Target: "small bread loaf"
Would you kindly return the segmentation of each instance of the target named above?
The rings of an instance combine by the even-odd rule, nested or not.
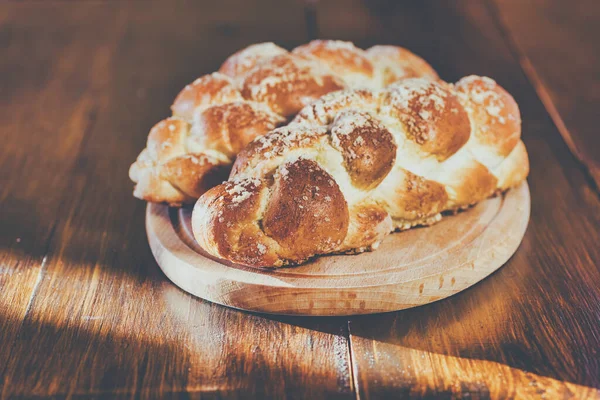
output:
[[[134,196],[152,202],[165,202],[175,206],[193,202],[209,188],[226,179],[233,161],[240,150],[253,139],[292,119],[301,108],[328,93],[345,88],[363,88],[378,89],[390,82],[407,77],[419,76],[436,79],[438,74],[424,61],[407,50],[393,46],[376,46],[366,51],[356,48],[352,43],[336,41],[314,41],[288,52],[272,43],[255,44],[234,54],[225,61],[218,72],[201,77],[183,89],[172,106],[173,117],[160,122],[152,128],[148,137],[147,145],[129,171],[130,178],[135,182]]]
[[[439,81],[416,78],[402,80],[382,90],[348,90],[329,94],[301,110],[293,122],[254,140],[238,155],[230,180],[211,189],[199,199],[193,211],[192,224],[194,235],[200,245],[213,256],[251,267],[272,267],[301,263],[317,255],[333,253],[353,253],[375,249],[384,237],[391,232],[434,223],[440,220],[442,212],[463,209],[518,184],[527,178],[529,167],[527,152],[521,138],[521,123],[519,109],[513,98],[490,78],[471,76],[462,79],[454,85]]]

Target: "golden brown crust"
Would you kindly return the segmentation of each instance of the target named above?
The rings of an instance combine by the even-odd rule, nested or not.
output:
[[[192,227],[197,241],[205,250],[214,256],[244,265],[265,266],[277,266],[283,264],[276,251],[276,243],[265,235],[259,223],[262,212],[262,198],[267,195],[268,190],[265,182],[256,178],[233,182],[226,182],[207,191],[196,204],[192,220]]]
[[[290,125],[327,125],[331,123],[340,111],[348,109],[353,109],[376,112],[378,105],[379,96],[376,92],[369,90],[355,89],[357,90],[347,90],[339,92],[334,92],[323,96],[319,99],[302,109]]]
[[[258,168],[260,163],[265,163],[274,164],[278,158],[292,154],[296,150],[302,150],[314,146],[328,135],[327,129],[319,126],[312,126],[293,128],[288,126],[275,129],[265,136],[262,136],[249,143],[238,155],[231,171],[231,176],[236,177],[242,175],[243,171],[250,170],[255,171],[259,169],[264,172],[259,176],[268,175],[273,172],[275,165],[271,168],[266,167]]]
[[[377,186],[389,173],[394,163],[396,154],[396,146],[392,134],[380,123],[367,113],[349,110],[339,113],[332,126],[331,131],[333,146],[340,151],[344,160],[344,165],[349,175],[353,185],[360,189],[367,190]]]
[[[378,201],[386,204],[386,208],[393,219],[403,221],[420,221],[435,216],[445,209],[444,208],[448,201],[448,197],[445,186],[435,181],[426,179],[400,167],[396,167],[387,179],[383,182],[378,191],[377,197]]]
[[[374,249],[390,231],[412,228],[417,225],[429,225],[439,220],[442,212],[462,209],[518,184],[526,178],[529,168],[526,149],[520,139],[520,119],[515,102],[503,89],[481,77],[471,77],[454,86],[440,81],[426,81],[422,79],[406,79],[380,91],[357,90],[332,93],[302,110],[294,122],[256,139],[240,153],[231,175],[237,183],[257,179],[262,183],[256,202],[230,212],[231,200],[207,205],[206,195],[202,197],[194,211],[194,217],[199,221],[193,229],[202,245],[204,231],[213,232],[212,242],[219,243],[218,251],[211,243],[205,248],[209,253],[252,267],[276,266],[301,263],[315,255],[344,252],[359,252]],[[221,216],[219,230],[200,213]],[[258,243],[271,262],[264,258],[256,258],[254,242]],[[511,123],[495,121],[485,112],[495,118],[512,116]],[[479,110],[496,104],[501,110]],[[494,94],[481,95],[481,85]]]
[[[393,224],[390,216],[384,208],[377,204],[357,204],[349,211],[352,216],[346,237],[343,243],[336,251],[340,252],[353,253],[361,252],[378,246],[379,242],[393,230]]]
[[[349,218],[347,204],[340,189],[332,177],[313,161],[300,158],[294,162],[283,165],[275,176],[268,203],[264,214],[262,223],[265,233],[281,246],[280,257],[292,262],[301,262],[315,255],[329,252],[338,247],[346,236]]]
[[[475,128],[473,132],[477,140],[494,148],[498,154],[507,157],[520,140],[520,132],[521,122],[519,109],[513,97],[509,94],[493,80],[486,77],[470,76],[461,79],[455,86],[464,107],[469,113]]]
[[[204,191],[226,179],[229,171],[228,163],[209,155],[201,153],[197,154],[187,152],[182,140],[189,135],[190,124],[178,118],[169,118],[160,122],[153,127],[148,137],[147,146],[130,169],[130,178],[137,183],[135,196],[150,201],[166,201],[156,194],[167,195],[169,204],[175,206],[195,201]]]
[[[182,120],[175,118],[168,118],[154,125],[148,136],[146,148],[150,157],[155,160],[162,161],[167,160],[175,156],[181,155],[185,153],[185,149],[180,140],[187,135],[189,131],[189,124]]]
[[[191,198],[200,197],[204,192],[227,179],[229,172],[229,166],[219,163],[215,163],[208,155],[202,154],[188,154],[171,159],[163,164],[160,170],[160,177],[165,180],[170,182],[177,189]]]
[[[489,197],[495,193],[498,183],[497,179],[486,167],[475,160],[466,160],[465,165],[461,166],[455,170],[456,172],[446,181],[446,185],[450,194],[449,198],[452,208],[459,207],[463,208],[476,203]]]
[[[234,159],[237,154],[244,146],[255,138],[273,129],[278,125],[284,122],[283,118],[265,108],[259,108],[256,104],[248,102],[233,102],[207,108],[197,116],[194,122],[196,131],[192,131],[191,139],[195,144],[204,148],[220,152],[230,159]]]
[[[205,191],[226,179],[230,168],[228,164],[205,154],[187,154],[169,159],[158,165],[148,158],[146,150],[140,154],[136,163],[131,166],[129,173],[131,179],[137,183],[135,189],[135,196],[153,202],[163,202],[163,198],[153,197],[155,193],[160,193],[162,197],[167,192],[170,206],[180,206],[185,203],[192,203]]]
[[[211,189],[199,199],[194,209],[192,225],[196,240],[209,254],[241,264],[262,267],[279,266],[290,263],[300,263],[318,254],[329,252],[338,247],[346,236],[349,218],[345,199],[333,178],[313,161],[300,158],[294,162],[283,165],[272,180],[249,178],[226,182]]]
[[[251,70],[260,64],[267,61],[273,57],[288,53],[288,51],[270,42],[251,45],[231,55],[220,67],[219,72],[232,78],[237,78],[244,75]]]
[[[242,95],[248,99],[267,104],[273,111],[286,117],[293,115],[306,105],[327,93],[344,88],[342,81],[320,65],[312,60],[288,54],[284,54],[273,58],[269,63],[249,72],[244,80],[242,88]]]
[[[189,177],[184,177],[188,168],[178,169],[174,165],[190,165],[189,161],[173,162],[172,158],[192,154],[198,157],[203,154],[219,172],[232,163],[239,151],[254,138],[271,130],[293,116],[306,105],[326,94],[342,89],[362,87],[379,90],[383,85],[383,78],[377,63],[384,63],[387,68],[394,67],[394,63],[414,66],[414,73],[432,76],[424,61],[419,68],[419,58],[399,48],[389,47],[387,53],[373,50],[368,53],[347,42],[331,41],[314,41],[290,52],[270,42],[252,45],[230,56],[217,72],[199,78],[180,92],[172,105],[173,119],[185,124],[180,130],[179,122],[169,122],[177,125],[175,131],[153,130],[148,141],[148,148],[143,151],[130,169],[130,177],[136,184],[134,196],[153,202],[166,202],[173,205],[194,201],[211,179],[204,180],[197,175],[204,171],[200,168],[189,169]],[[207,167],[205,174],[213,174],[212,169]],[[392,75],[387,74],[385,80],[393,79]],[[394,69],[397,78],[399,69]]]
[[[494,171],[495,176],[498,178],[498,188],[503,191],[515,186],[526,179],[529,173],[529,161],[527,151],[523,142],[520,139],[519,141],[512,151],[500,165]]]
[[[399,120],[404,126],[408,138],[416,143],[424,152],[435,155],[438,160],[443,161],[452,155],[466,143],[469,138],[471,129],[468,115],[449,86],[441,81],[431,81],[424,79],[406,79],[390,86],[382,101],[382,107],[390,116]]]
[[[314,58],[320,61],[324,64],[333,72],[351,86],[360,86],[362,81],[367,86],[371,86],[367,83],[374,78],[374,64],[369,59],[367,54],[364,50],[354,47],[354,43],[334,40],[315,40],[305,45],[297,47],[292,53]]]
[[[382,86],[386,86],[402,79],[419,77],[423,77],[434,80],[438,79],[438,76],[434,69],[423,59],[406,49],[397,46],[381,45],[370,47],[366,52],[366,54],[377,68],[382,80]]]
[[[187,121],[191,121],[196,110],[200,108],[208,107],[213,105],[239,101],[243,100],[241,93],[234,85],[232,80],[228,77],[219,73],[214,73],[197,79],[192,84],[188,85],[179,93],[171,107],[174,116],[181,118]]]

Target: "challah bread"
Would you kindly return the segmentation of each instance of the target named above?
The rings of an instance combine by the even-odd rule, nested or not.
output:
[[[316,255],[332,253],[357,252],[375,249],[389,232],[435,223],[440,220],[442,212],[462,209],[518,184],[526,178],[529,168],[527,152],[521,139],[521,123],[519,109],[513,98],[490,78],[471,76],[462,79],[454,85],[420,78],[406,79],[393,84],[382,90],[349,90],[332,93],[305,107],[288,126],[276,129],[250,143],[237,157],[230,180],[210,190],[199,199],[193,211],[192,226],[196,240],[210,255],[251,267],[272,267],[301,263]]]
[[[238,152],[250,141],[284,123],[306,105],[326,94],[340,89],[361,87],[377,89],[390,82],[405,77],[420,76],[436,79],[438,74],[424,61],[407,50],[392,46],[376,46],[366,51],[356,48],[352,43],[336,41],[313,41],[290,52],[271,43],[255,44],[234,54],[225,61],[218,72],[201,77],[183,89],[172,105],[173,116],[155,125],[148,136],[147,145],[129,171],[130,178],[135,182],[134,197],[154,202],[166,202],[173,205],[193,202],[209,188],[226,179],[230,167]]]

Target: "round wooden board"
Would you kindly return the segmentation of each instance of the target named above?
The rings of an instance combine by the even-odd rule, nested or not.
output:
[[[164,205],[148,204],[146,222],[149,243],[156,260],[168,278],[185,291],[210,301],[239,309],[267,313],[303,315],[353,315],[394,311],[429,303],[452,295],[465,289],[483,279],[504,264],[517,249],[526,230],[530,211],[530,198],[528,184],[524,183],[501,196],[489,199],[464,212],[444,217],[441,222],[430,227],[413,229],[389,235],[376,251],[355,255],[340,255],[320,257],[303,266],[270,270],[259,270],[232,264],[209,257],[195,242],[191,233],[190,209],[171,209]]]

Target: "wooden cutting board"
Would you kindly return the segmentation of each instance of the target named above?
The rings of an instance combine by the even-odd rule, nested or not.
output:
[[[185,291],[210,301],[239,309],[268,313],[304,315],[352,315],[394,311],[429,303],[453,295],[480,281],[504,264],[518,248],[526,229],[530,211],[530,198],[528,185],[524,183],[501,196],[489,199],[464,212],[443,218],[441,222],[430,227],[414,229],[390,235],[382,243],[377,251],[355,255],[341,255],[321,257],[303,266],[270,270],[259,270],[232,264],[209,257],[194,241],[190,224],[191,208],[177,209],[155,204],[148,204],[146,220],[149,243],[156,260],[168,278]]]

